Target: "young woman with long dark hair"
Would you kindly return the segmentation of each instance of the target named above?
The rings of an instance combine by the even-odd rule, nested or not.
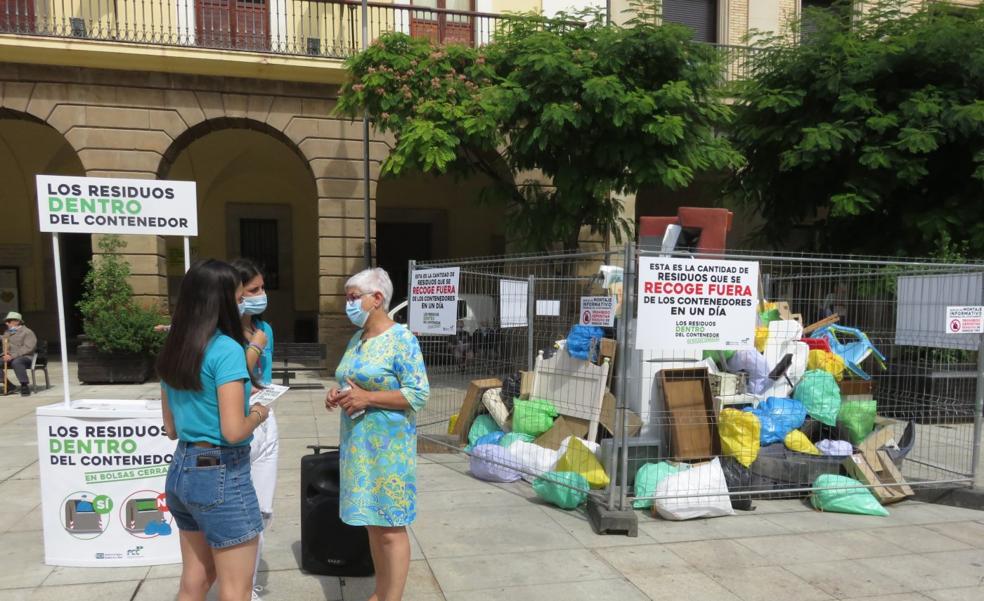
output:
[[[243,288],[243,298],[244,312],[241,318],[242,334],[248,342],[246,348],[246,360],[249,372],[265,386],[272,382],[272,371],[274,336],[272,327],[262,316],[268,305],[264,277],[257,263],[245,258],[233,260],[232,265],[238,272]],[[272,519],[279,452],[279,439],[277,423],[272,408],[267,419],[254,431],[250,454],[251,474],[265,529]],[[255,584],[264,538],[261,532],[257,552],[256,570],[254,576],[252,600],[259,600],[261,588]]]
[[[220,601],[245,601],[250,599],[259,535],[264,526],[250,475],[250,443],[253,431],[265,421],[269,412],[261,405],[248,405],[252,387],[259,384],[249,373],[243,348],[247,345],[241,326],[243,289],[238,272],[227,263],[211,259],[198,262],[184,275],[170,333],[158,358],[157,369],[162,382],[162,415],[169,437],[179,440],[166,480],[167,505],[179,529],[183,565],[178,601],[203,601],[212,584],[218,582]]]

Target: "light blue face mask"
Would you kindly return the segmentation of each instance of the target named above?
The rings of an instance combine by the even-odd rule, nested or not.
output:
[[[239,314],[241,317],[245,315],[246,309],[245,299],[244,299],[238,303],[238,308]]]
[[[265,294],[249,297],[244,297],[243,302],[245,307],[244,312],[249,315],[257,315],[263,313],[267,307],[267,296]]]
[[[369,315],[369,311],[364,310],[362,307],[362,297],[357,298],[359,299],[346,301],[346,313],[351,322],[357,327],[360,328],[364,327]]]

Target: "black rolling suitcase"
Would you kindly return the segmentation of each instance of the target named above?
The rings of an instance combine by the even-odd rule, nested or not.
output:
[[[339,496],[340,476],[338,447],[310,445],[314,453],[301,458],[301,568],[311,574],[334,576],[365,577],[373,575],[374,571],[366,528],[346,525],[339,517]]]

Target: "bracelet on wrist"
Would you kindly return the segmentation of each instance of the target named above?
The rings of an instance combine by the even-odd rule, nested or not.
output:
[[[247,350],[253,350],[257,353],[258,357],[263,355],[263,348],[258,345],[254,343],[249,343]]]

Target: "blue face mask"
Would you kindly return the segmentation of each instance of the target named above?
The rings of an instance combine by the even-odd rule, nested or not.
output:
[[[266,294],[249,297],[244,297],[243,301],[245,308],[245,314],[252,315],[257,315],[263,313],[267,307],[267,297]]]
[[[359,299],[346,301],[346,313],[351,322],[357,327],[362,328],[365,324],[369,315],[369,311],[364,310],[362,307],[362,298],[360,297]]]
[[[246,308],[245,299],[244,299],[238,303],[238,307],[239,315],[242,317],[246,312]]]

